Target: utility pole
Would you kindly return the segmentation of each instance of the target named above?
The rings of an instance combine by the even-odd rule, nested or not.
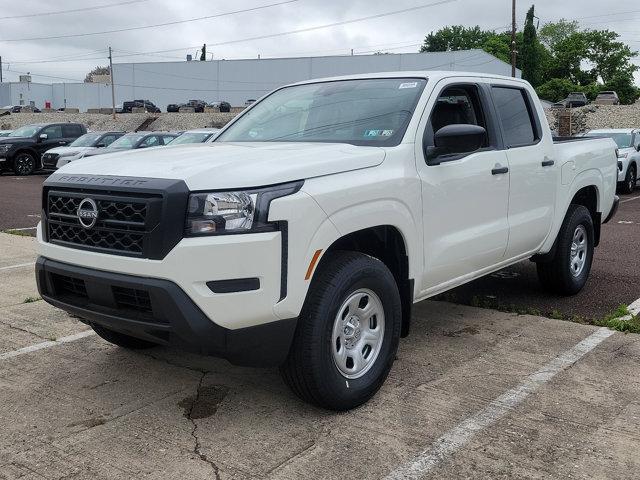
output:
[[[511,44],[511,55],[512,73],[512,77],[516,78],[516,57],[517,53],[516,48],[516,0],[512,0],[512,21]]]
[[[115,98],[114,74],[113,70],[112,55],[112,49],[109,45],[109,58],[110,70],[111,82],[112,104],[112,115],[114,120],[116,119]]]
[[[2,58],[0,55],[0,83],[4,82],[3,81],[2,70]]]

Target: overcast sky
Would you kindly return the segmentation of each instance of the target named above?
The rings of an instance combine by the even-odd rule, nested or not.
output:
[[[31,72],[34,81],[47,83],[64,80],[44,77],[37,74],[81,80],[94,65],[107,65],[106,52],[109,45],[114,48],[114,62],[183,60],[188,53],[196,54],[198,44],[216,44],[346,21],[437,2],[439,0],[303,0],[253,11],[169,26],[80,37],[36,40],[24,40],[28,38],[71,35],[144,26],[252,8],[287,1],[283,0],[236,0],[232,2],[193,0],[132,0],[127,4],[88,11],[36,16],[31,15],[105,5],[121,4],[127,0],[57,0],[25,1],[1,0],[0,5],[0,53],[2,57],[4,81],[17,79],[18,72]],[[511,0],[456,0],[448,3],[369,20],[272,38],[250,40],[209,47],[209,51],[217,59],[287,56],[307,56],[348,54],[352,48],[356,53],[369,53],[379,50],[395,53],[416,51],[427,33],[447,25],[456,24],[503,30],[510,24]],[[615,10],[609,7],[614,3],[600,0],[544,0],[536,3],[536,13],[542,23],[563,18],[579,18],[583,27],[616,29],[631,47],[640,49],[640,32],[635,33],[633,25],[640,21],[640,4],[631,0],[615,0]],[[533,3],[518,0],[517,21],[522,25],[526,11]],[[178,50],[143,56],[131,56],[131,53],[171,50]],[[42,64],[42,60],[62,60]],[[638,12],[613,14],[613,12]]]

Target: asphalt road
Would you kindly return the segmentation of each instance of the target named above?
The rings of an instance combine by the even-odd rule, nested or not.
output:
[[[33,275],[34,239],[0,233],[0,396],[0,480],[29,479],[203,479],[333,480],[357,478],[397,480],[418,479],[503,478],[622,479],[638,477],[640,440],[640,336],[575,323],[440,302],[421,302],[414,310],[411,336],[402,340],[393,369],[379,393],[363,407],[337,414],[302,403],[286,388],[275,369],[237,368],[222,360],[159,347],[141,351],[127,351],[102,341],[85,325],[42,301],[24,302],[37,294]]]
[[[586,319],[602,318],[622,304],[627,305],[640,298],[640,257],[638,253],[640,246],[640,188],[634,194],[622,196],[620,208],[616,217],[608,224],[603,226],[601,244],[596,251],[589,283],[581,293],[573,297],[560,297],[551,295],[541,290],[537,280],[535,265],[528,260],[448,292],[437,298],[454,303],[538,314],[549,317],[576,318],[582,317]],[[0,231],[17,228],[31,235],[40,217],[40,188],[46,178],[44,174],[24,177],[5,174],[0,176]]]

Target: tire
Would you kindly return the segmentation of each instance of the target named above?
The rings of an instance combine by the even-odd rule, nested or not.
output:
[[[349,410],[364,403],[374,396],[384,382],[394,362],[399,342],[401,326],[401,304],[400,295],[393,275],[383,263],[376,259],[360,253],[340,251],[328,254],[315,274],[300,316],[290,352],[285,362],[281,367],[281,373],[286,384],[303,400],[321,407],[337,411]]]
[[[13,163],[13,168],[15,175],[24,176],[29,175],[33,173],[36,167],[36,162],[34,156],[26,152],[22,152],[15,155]]]
[[[123,348],[134,350],[153,348],[158,345],[156,344],[111,330],[99,325],[93,324],[91,326],[97,335],[108,342]]]
[[[540,283],[549,292],[565,296],[574,295],[581,291],[588,279],[593,258],[594,248],[594,231],[593,220],[589,211],[586,207],[579,205],[570,205],[563,224],[556,240],[555,254],[551,261],[537,263],[537,271]]]
[[[626,194],[630,194],[635,190],[637,179],[637,171],[635,165],[630,165],[627,170],[627,172],[624,183],[621,186],[621,191]]]

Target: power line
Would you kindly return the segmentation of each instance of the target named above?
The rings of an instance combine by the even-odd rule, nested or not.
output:
[[[388,12],[337,22],[281,32],[220,42],[206,42],[207,46],[218,46],[227,45],[251,41],[278,37],[293,34],[302,33],[360,22],[409,12],[455,2],[459,0],[440,0],[440,1]],[[199,48],[201,45],[196,45],[163,50],[148,51],[133,55],[120,55],[120,57],[133,56],[137,56],[143,54],[151,54],[164,53]]]
[[[0,20],[27,18],[42,16],[47,16],[81,12],[89,11],[93,10],[109,8],[119,6],[132,4],[137,3],[147,2],[150,0],[130,0],[127,1],[116,3],[101,5],[89,7],[85,7],[67,10],[56,11],[17,15],[8,16],[0,17]]]
[[[1,42],[15,42],[72,38],[125,32],[162,27],[222,17],[242,13],[260,10],[276,6],[293,3],[300,0],[286,0],[275,3],[233,11],[210,15],[188,19],[161,23],[157,24],[123,28],[103,31],[60,35],[37,37],[32,37],[13,39],[0,39]]]

